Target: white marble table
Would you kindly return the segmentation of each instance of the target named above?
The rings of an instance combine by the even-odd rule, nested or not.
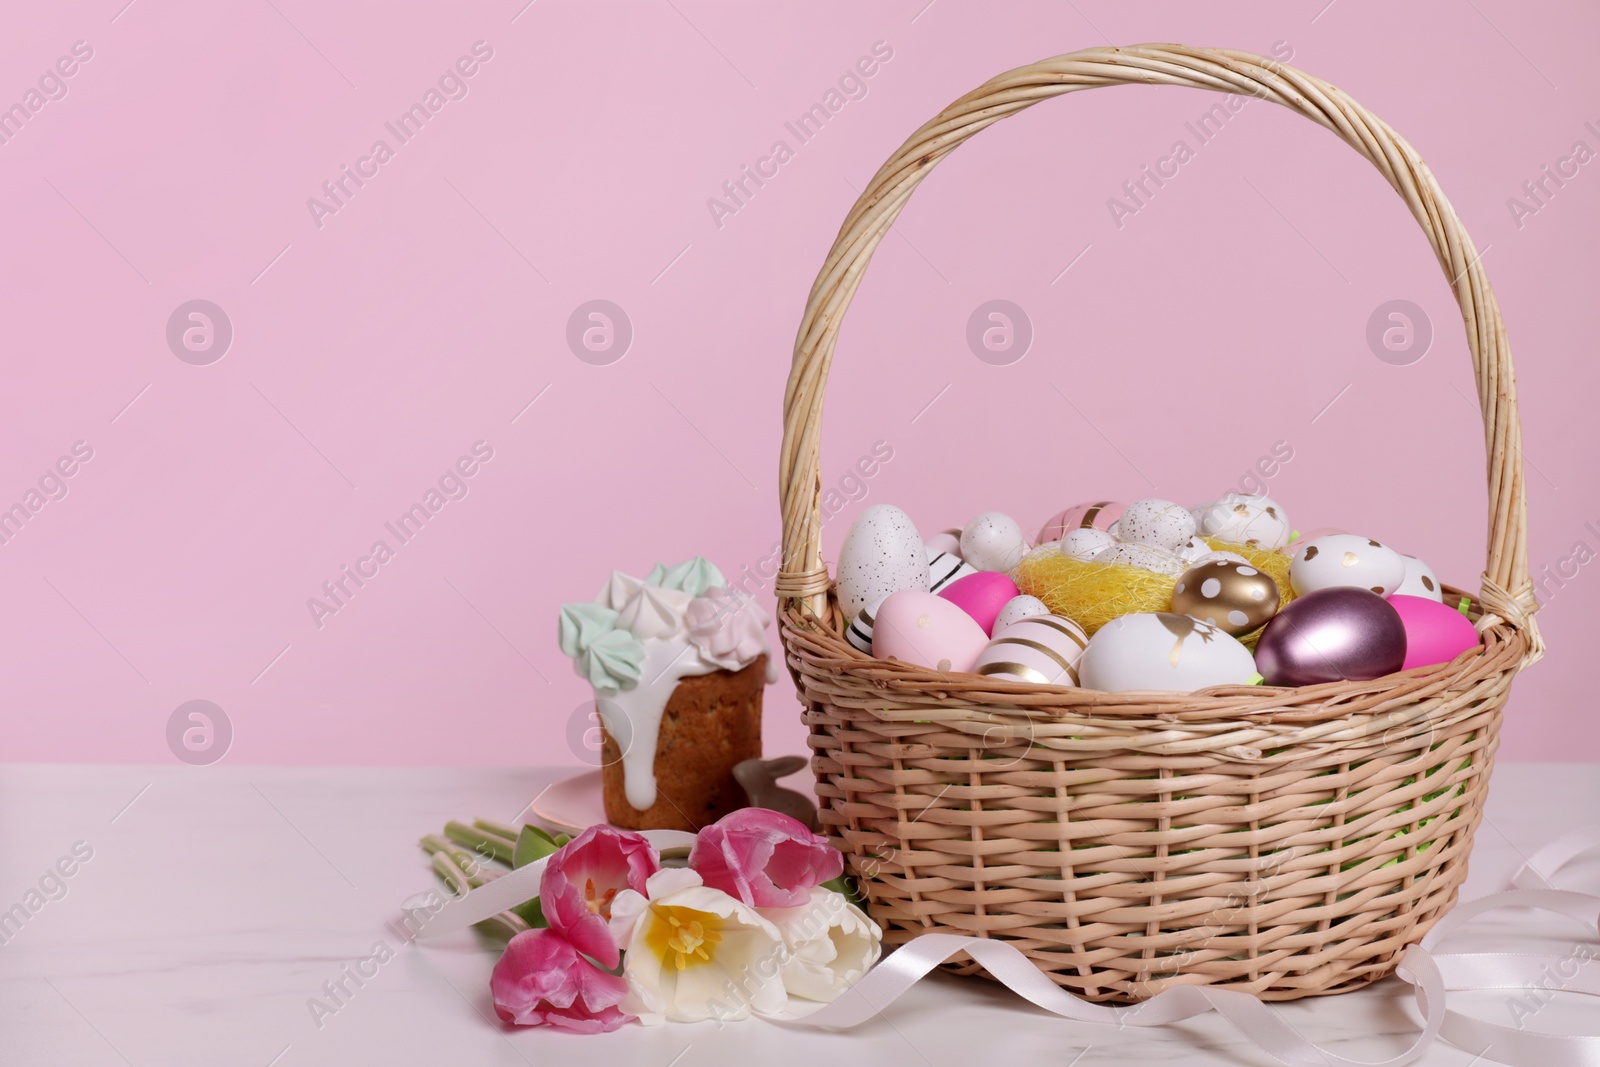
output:
[[[982,980],[936,975],[872,1023],[846,1035],[786,1030],[765,1022],[629,1027],[602,1038],[505,1029],[495,1021],[486,983],[495,955],[470,932],[418,948],[386,928],[404,898],[435,883],[415,840],[452,817],[514,819],[558,770],[360,769],[221,766],[0,766],[0,913],[44,884],[51,898],[18,930],[0,926],[0,1065],[80,1065],[412,1065],[624,1064],[663,1067],[774,1063],[977,1065],[1001,1058],[1017,1064],[1268,1064],[1215,1015],[1156,1032],[1055,1020]],[[1564,829],[1600,819],[1600,765],[1500,765],[1467,886],[1469,898],[1499,887],[1524,853]],[[1283,1005],[1284,1016],[1309,1037],[1346,1056],[1381,1060],[1404,1046],[1416,1019],[1407,987],[1392,980],[1356,993]],[[1518,911],[1497,913],[1462,936],[1461,947],[1564,952],[1581,933]],[[358,987],[347,978],[345,1004],[318,1025],[307,1002],[382,942],[395,954]],[[1597,1030],[1592,1002],[1561,994],[1535,1020],[1536,1029],[1573,1033]],[[1505,995],[1465,994],[1451,1004],[1497,1022],[1510,1022]],[[1600,863],[1564,873],[1561,884],[1600,892]],[[1424,1063],[1467,1065],[1474,1055],[1440,1044]]]

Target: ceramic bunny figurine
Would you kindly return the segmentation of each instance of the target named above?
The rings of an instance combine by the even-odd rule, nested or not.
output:
[[[760,759],[745,760],[735,765],[732,775],[746,792],[750,806],[770,809],[793,817],[814,831],[819,829],[816,806],[812,799],[798,792],[778,785],[778,780],[806,768],[808,760],[802,756],[787,756],[768,760]]]

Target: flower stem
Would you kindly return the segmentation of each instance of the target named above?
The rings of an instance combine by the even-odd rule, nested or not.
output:
[[[482,855],[508,865],[511,863],[515,840],[508,840],[486,833],[482,830],[453,819],[445,825],[445,836],[451,840],[468,847]]]
[[[521,831],[506,824],[483,818],[473,819],[473,826],[489,835],[501,838],[507,842],[514,844]]]

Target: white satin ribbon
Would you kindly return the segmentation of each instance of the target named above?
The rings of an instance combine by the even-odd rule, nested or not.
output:
[[[1584,968],[1585,958],[1570,976],[1564,972],[1576,957],[1504,953],[1459,953],[1436,955],[1430,950],[1453,931],[1485,912],[1506,907],[1529,907],[1565,915],[1600,935],[1600,896],[1553,888],[1549,877],[1577,856],[1600,847],[1600,827],[1568,834],[1542,847],[1511,879],[1512,889],[1456,906],[1421,942],[1406,949],[1395,974],[1411,985],[1424,1023],[1413,1045],[1394,1057],[1379,1061],[1350,1060],[1310,1042],[1258,998],[1237,990],[1197,986],[1176,986],[1131,1006],[1107,1006],[1078,999],[1055,984],[1020,951],[1005,941],[941,933],[924,934],[897,948],[840,998],[806,1015],[769,1015],[770,1022],[840,1031],[870,1021],[943,962],[964,951],[1006,988],[1048,1012],[1074,1021],[1138,1027],[1161,1027],[1215,1011],[1261,1050],[1289,1067],[1397,1067],[1414,1062],[1439,1037],[1475,1056],[1516,1067],[1600,1067],[1600,1035],[1560,1036],[1492,1024],[1446,1008],[1447,990],[1529,990],[1547,988],[1600,996],[1600,967]],[[444,905],[416,935],[423,940],[459,931],[537,895],[545,859],[513,871]],[[648,831],[643,835],[658,849],[692,845],[693,835],[677,831]]]

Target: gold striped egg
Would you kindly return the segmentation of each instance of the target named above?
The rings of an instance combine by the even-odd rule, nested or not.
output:
[[[1079,683],[1077,665],[1089,640],[1081,626],[1071,619],[1054,615],[1040,615],[1023,618],[999,630],[979,655],[972,669],[974,673],[1003,680],[1076,687]]]

